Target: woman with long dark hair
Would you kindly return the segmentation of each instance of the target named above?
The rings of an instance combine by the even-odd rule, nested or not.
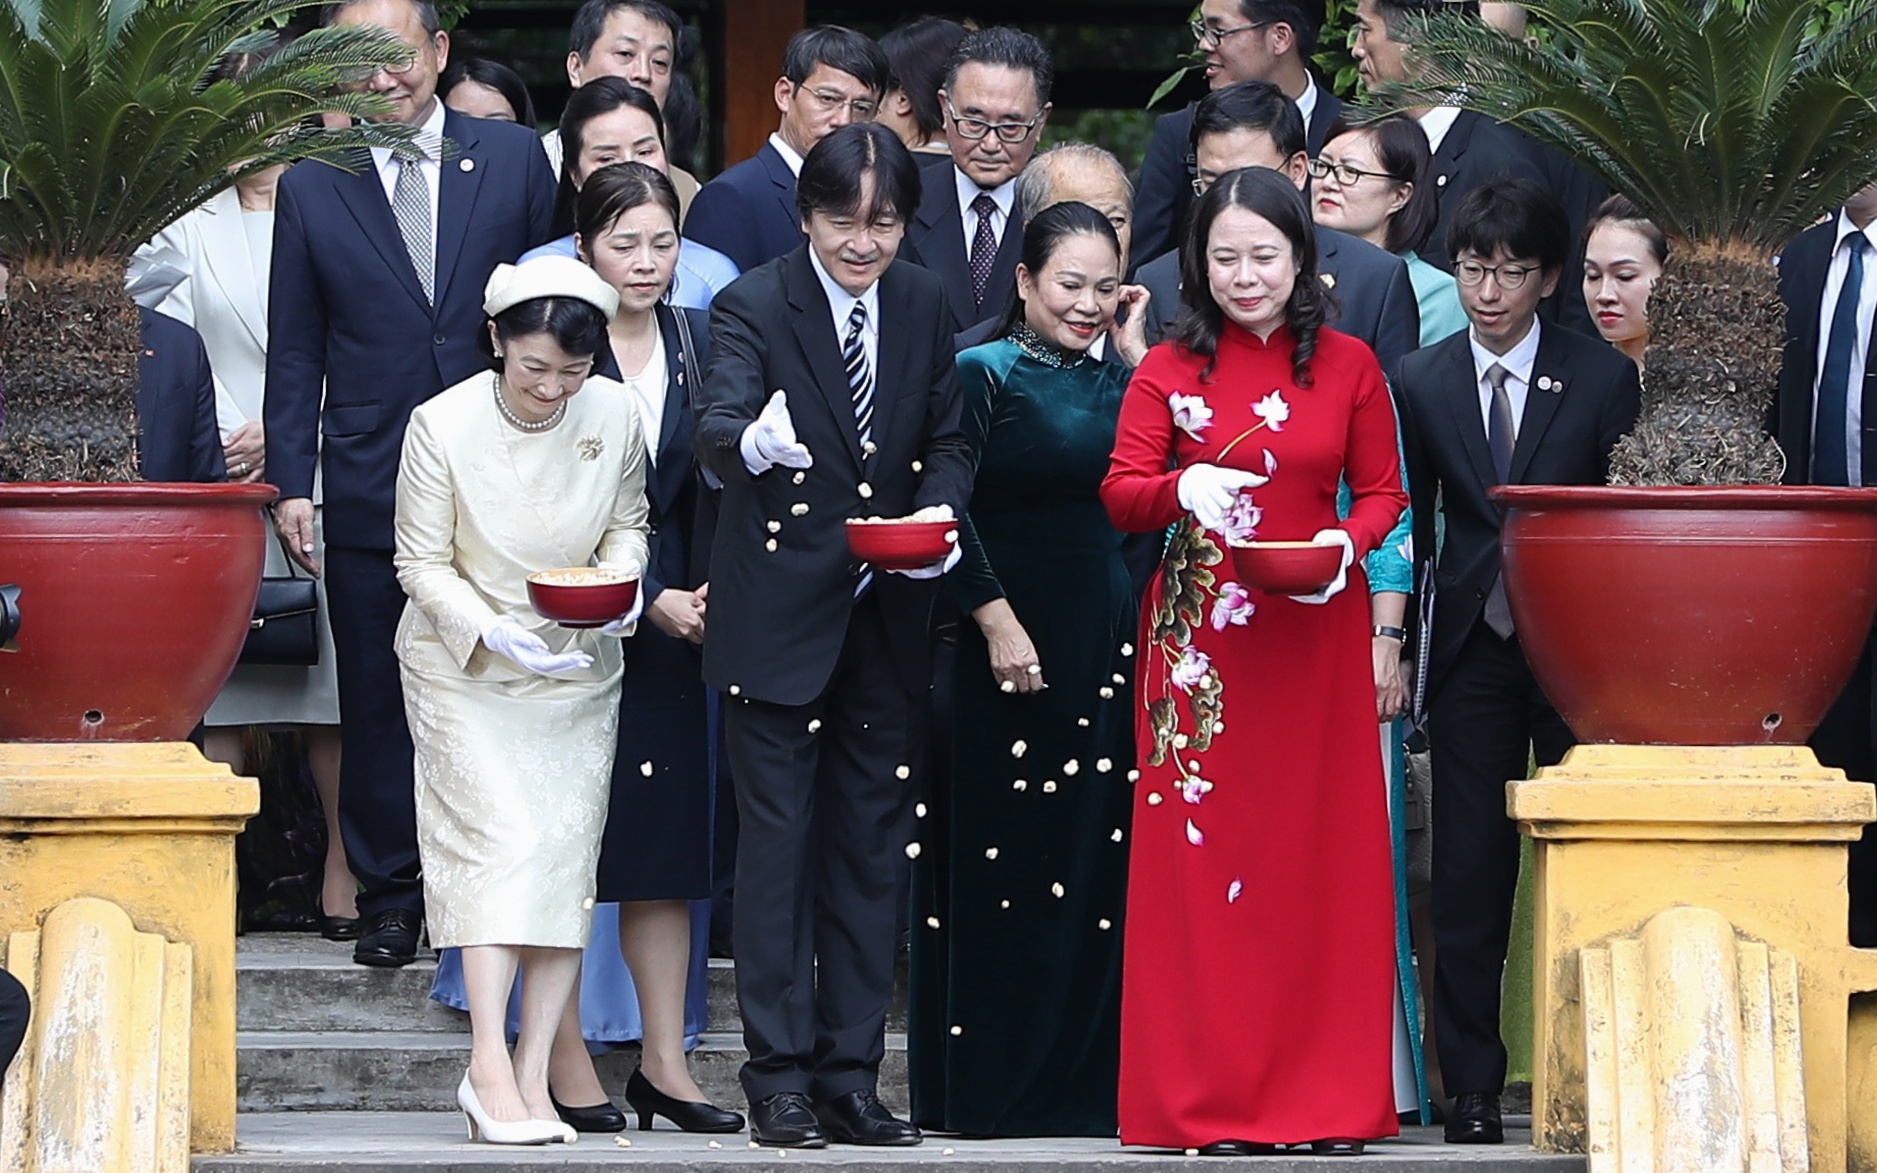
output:
[[[1312,225],[1300,192],[1280,173],[1253,167],[1226,174],[1196,203],[1181,261],[1190,306],[1135,374],[1122,406],[1117,441],[1101,496],[1119,529],[1174,532],[1144,599],[1137,660],[1137,740],[1124,971],[1119,1116],[1123,1143],[1240,1154],[1304,1143],[1324,1153],[1360,1152],[1364,1141],[1397,1132],[1390,1076],[1391,996],[1395,970],[1390,845],[1375,709],[1366,582],[1358,559],[1378,547],[1406,507],[1390,394],[1371,350],[1325,325]],[[1230,547],[1252,541],[1302,541],[1338,550],[1336,577],[1312,595],[1271,594],[1238,579]],[[1338,479],[1353,491],[1347,520],[1337,520]]]

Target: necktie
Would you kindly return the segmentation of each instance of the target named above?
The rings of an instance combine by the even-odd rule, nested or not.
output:
[[[971,209],[977,217],[969,260],[969,266],[975,301],[979,307],[983,304],[998,245],[994,221],[997,205],[993,197],[982,191],[972,202]]]
[[[1497,483],[1508,483],[1515,439],[1511,403],[1505,385],[1509,372],[1497,362],[1485,371],[1492,393],[1488,438]],[[1515,631],[1501,573],[1496,576],[1485,604],[1484,617],[1489,628],[1502,639],[1509,638]]]
[[[1845,278],[1833,312],[1817,394],[1812,482],[1826,485],[1848,485],[1847,417],[1851,365],[1856,350],[1866,238],[1860,233],[1847,238],[1849,257]]]
[[[406,248],[427,301],[434,302],[435,258],[429,191],[422,172],[421,159],[413,155],[397,157],[399,167],[393,201],[393,208]]]
[[[843,345],[843,359],[851,391],[857,433],[862,449],[864,466],[867,445],[871,443],[871,426],[873,411],[873,379],[864,343],[867,314],[864,302],[856,302],[850,315]],[[857,600],[870,587],[873,577],[872,568],[863,562],[857,575],[854,596]]]

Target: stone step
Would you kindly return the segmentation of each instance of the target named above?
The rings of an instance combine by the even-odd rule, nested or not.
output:
[[[244,1112],[312,1111],[431,1112],[451,1110],[469,1057],[467,1033],[368,1030],[364,1031],[242,1031],[237,1034],[237,1085],[239,1109]],[[742,1111],[745,1101],[736,1075],[747,1057],[739,1034],[710,1033],[701,1037],[689,1060],[692,1074],[712,1103]],[[908,1109],[905,1035],[890,1032],[880,1076],[880,1097],[898,1112]],[[629,1045],[596,1057],[595,1066],[608,1093],[622,1106],[625,1082],[637,1065],[638,1049]]]
[[[809,1166],[831,1173],[910,1173],[912,1165],[938,1162],[953,1173],[1219,1173],[1220,1160],[1149,1149],[1121,1149],[1114,1141],[1094,1139],[970,1140],[931,1136],[918,1148],[872,1150],[838,1145],[824,1150],[752,1150],[741,1133],[713,1138],[665,1130],[627,1133],[631,1148],[621,1148],[614,1137],[586,1135],[573,1146],[507,1148],[467,1143],[460,1113],[305,1113],[243,1115],[239,1120],[237,1153],[193,1158],[193,1173],[478,1173],[482,1171],[550,1169],[565,1173],[611,1173],[629,1162],[636,1173],[745,1173]],[[1509,1127],[1506,1146],[1464,1147],[1442,1145],[1439,1129],[1413,1128],[1397,1139],[1372,1145],[1359,1164],[1360,1173],[1432,1173],[1450,1168],[1465,1173],[1585,1173],[1583,1157],[1535,1153],[1529,1146],[1529,1132]],[[1322,1159],[1303,1154],[1235,1161],[1231,1167],[1255,1166],[1260,1173],[1323,1173]]]

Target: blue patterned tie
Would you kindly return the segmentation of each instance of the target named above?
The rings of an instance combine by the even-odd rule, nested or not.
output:
[[[1867,240],[1861,232],[1847,237],[1849,252],[1847,271],[1833,314],[1818,388],[1812,482],[1827,485],[1848,485],[1847,417],[1851,367],[1857,342],[1864,258]]]

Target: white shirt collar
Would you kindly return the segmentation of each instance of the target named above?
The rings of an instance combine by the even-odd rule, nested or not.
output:
[[[1306,86],[1304,90],[1295,100],[1300,112],[1304,124],[1307,129],[1313,116],[1318,100],[1319,91],[1312,78],[1306,72]]]
[[[1001,214],[1007,223],[1014,207],[1017,182],[1014,178],[995,188],[985,189],[967,175],[954,163],[953,169],[961,216],[970,215],[971,205],[979,194],[989,194],[996,203]]]
[[[1473,331],[1469,327],[1469,339],[1476,370],[1476,381],[1484,381],[1489,367],[1496,363],[1526,387],[1531,383],[1542,327],[1539,319],[1535,318],[1526,336],[1504,355],[1496,355],[1481,345]]]
[[[1430,152],[1437,153],[1445,137],[1455,123],[1461,111],[1459,107],[1449,106],[1438,106],[1429,109],[1422,114],[1419,120],[1419,124],[1428,139]]]
[[[804,161],[803,156],[795,151],[782,137],[777,131],[769,136],[768,142],[779,153],[791,172],[798,177]]]
[[[865,305],[867,316],[867,333],[877,336],[879,327],[878,280],[857,298],[838,283],[824,267],[817,253],[810,247],[807,251],[814,271],[821,284],[830,306],[837,339],[844,337],[854,305],[858,302]]]
[[[417,126],[416,145],[422,152],[425,160],[432,163],[440,162],[441,146],[444,135],[445,105],[440,99],[433,97],[430,111],[422,123]],[[392,153],[388,148],[374,147],[371,151],[375,164],[381,171],[390,164]]]
[[[1843,247],[1847,237],[1860,233],[1877,249],[1877,220],[1873,220],[1872,224],[1862,229],[1858,228],[1845,211],[1841,209],[1837,217],[1834,247],[1834,254]]]

